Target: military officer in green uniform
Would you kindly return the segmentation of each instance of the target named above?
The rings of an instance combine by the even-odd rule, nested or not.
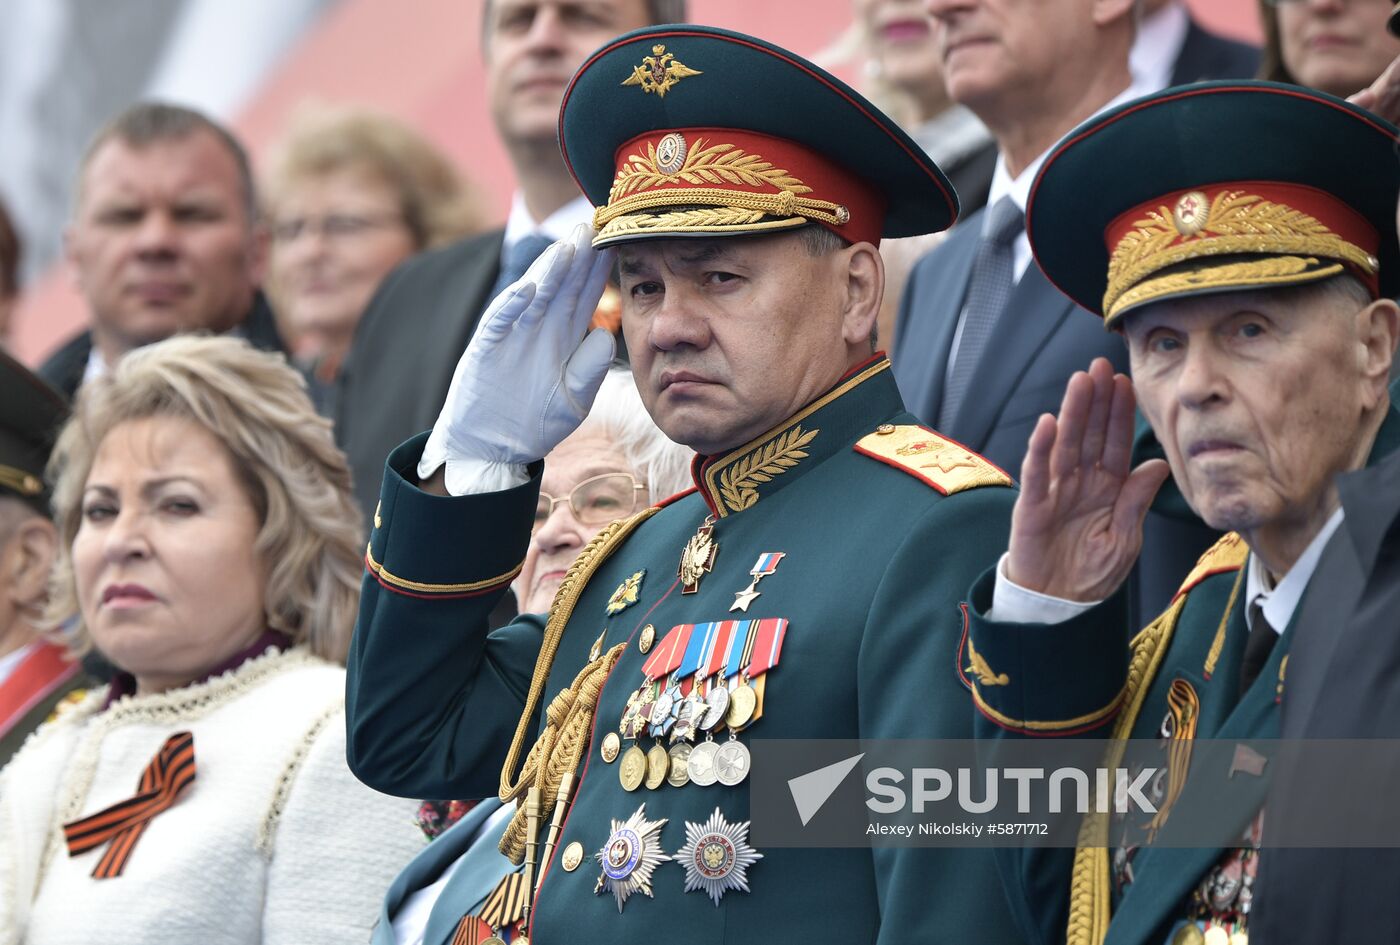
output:
[[[1007,474],[908,415],[872,333],[884,285],[878,240],[941,230],[954,220],[957,200],[942,173],[891,121],[845,85],[796,55],[748,36],[688,25],[628,33],[593,55],[570,84],[561,113],[561,144],[567,164],[597,209],[592,229],[555,246],[493,304],[462,360],[436,428],[390,455],[369,549],[362,607],[348,664],[349,760],[357,775],[380,790],[414,796],[499,796],[519,806],[501,844],[536,891],[525,927],[534,942],[1018,942],[990,850],[757,849],[749,838],[750,738],[970,738],[974,716],[955,666],[966,588],[1005,548],[1014,493]],[[613,351],[607,334],[583,334],[614,256],[621,275],[623,329],[643,403],[666,435],[695,449],[694,489],[603,531],[570,569],[550,610],[488,634],[485,617],[520,567],[539,495],[540,458],[582,420]]]
[[[1341,514],[1333,477],[1387,455],[1400,441],[1400,418],[1390,403],[1387,381],[1397,340],[1397,249],[1393,214],[1400,182],[1394,127],[1339,99],[1289,86],[1244,82],[1174,88],[1123,106],[1080,127],[1050,154],[1031,194],[1027,225],[1037,260],[1056,285],[1126,338],[1133,382],[1099,362],[1070,381],[1058,418],[1043,417],[1031,437],[1006,558],[974,585],[967,662],[982,737],[1099,735],[1154,741],[1167,761],[1149,791],[1156,814],[1086,820],[1078,851],[1003,851],[1014,909],[1037,941],[1125,945],[1246,943],[1268,768],[1248,752],[1235,756],[1229,772],[1190,765],[1194,740],[1276,738],[1294,612]],[[1135,636],[1124,625],[1120,586],[1140,548],[1142,515],[1170,470],[1170,488],[1210,525],[1230,533],[1200,560],[1165,613]],[[1239,833],[1237,842],[1204,849],[1168,845],[1172,806],[1205,799]],[[1134,396],[1164,457],[1131,465]]]

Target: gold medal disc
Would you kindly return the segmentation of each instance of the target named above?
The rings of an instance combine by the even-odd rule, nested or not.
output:
[[[602,741],[600,752],[601,756],[605,763],[611,764],[616,760],[620,752],[621,740],[619,734],[615,732],[609,732]]]
[[[1172,936],[1171,945],[1202,945],[1204,936],[1200,929],[1191,921],[1184,925]]]
[[[655,640],[655,627],[651,624],[647,624],[641,630],[638,641],[638,648],[641,653],[645,655],[649,652],[653,645]]]
[[[623,755],[619,769],[619,776],[620,782],[624,789],[629,792],[637,790],[641,785],[646,777],[648,764],[647,756],[640,747],[634,744],[628,748]]]
[[[669,750],[669,769],[667,777],[668,783],[674,787],[683,787],[689,782],[688,762],[693,746],[685,741],[672,746]]]
[[[582,845],[577,840],[566,846],[561,856],[561,865],[566,872],[572,872],[578,868],[582,861],[584,853]]]
[[[667,779],[670,757],[666,749],[659,744],[654,746],[646,753],[646,766],[645,785],[650,790],[656,790]]]
[[[733,730],[741,729],[752,719],[757,703],[756,694],[750,684],[744,683],[730,693],[729,705],[725,718],[726,725]]]

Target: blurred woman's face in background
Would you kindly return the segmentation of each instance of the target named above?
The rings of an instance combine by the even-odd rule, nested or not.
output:
[[[1300,84],[1345,98],[1370,85],[1400,53],[1400,40],[1387,31],[1387,19],[1394,6],[1392,0],[1277,0],[1276,5],[1282,58],[1288,71]]]
[[[273,211],[270,280],[279,315],[297,337],[304,337],[314,353],[319,344],[347,345],[372,294],[389,271],[419,248],[403,214],[397,189],[375,173],[352,166],[289,182],[282,188]]]
[[[83,492],[80,523],[71,550],[79,604],[85,625],[95,644],[114,664],[136,677],[138,693],[159,692],[189,684],[251,645],[265,631],[264,598],[268,572],[255,547],[260,518],[226,448],[201,425],[177,417],[155,417],[125,422],[113,428],[99,446]]]
[[[931,92],[942,98],[942,76],[937,23],[927,10],[925,0],[854,0],[855,14],[861,22],[869,39],[871,59],[881,78],[890,85],[923,101]]]

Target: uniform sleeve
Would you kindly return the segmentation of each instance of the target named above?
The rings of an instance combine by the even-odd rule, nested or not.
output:
[[[975,735],[982,740],[1037,737],[1108,737],[1109,727],[1120,707],[1129,658],[1129,616],[1125,590],[1060,622],[1024,623],[1001,622],[990,619],[997,573],[993,567],[977,578],[969,594],[968,633],[959,658],[975,707]],[[1072,848],[1000,847],[994,851],[1015,919],[1027,940],[1035,945],[1054,945],[1065,939],[1074,852]]]
[[[322,717],[307,733],[303,757],[291,758],[258,842],[268,861],[261,941],[265,945],[331,945],[368,941],[386,887],[425,843],[414,821],[417,802],[379,794],[355,780],[345,763],[345,729],[338,709]]]
[[[976,574],[992,566],[1006,546],[1014,491],[1002,488],[987,488],[958,494],[938,502],[914,523],[877,589],[863,638],[858,671],[860,732],[862,739],[969,739],[973,732],[973,708],[956,671],[958,648],[964,624],[962,601]],[[873,853],[881,916],[879,945],[925,942],[1021,943],[1022,939],[1011,919],[992,849],[877,847]]]
[[[531,480],[522,486],[497,493],[456,497],[430,496],[408,481],[427,435],[410,440],[390,455],[366,560],[360,609],[347,663],[347,748],[350,767],[363,782],[385,793],[418,798],[477,798],[495,794],[502,765],[522,711],[542,638],[542,618],[527,615],[491,633],[486,620],[523,563],[538,492],[541,465],[530,466]]]

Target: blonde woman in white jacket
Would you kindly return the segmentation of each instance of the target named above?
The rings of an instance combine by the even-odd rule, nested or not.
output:
[[[91,692],[35,733],[0,776],[0,943],[44,945],[91,942],[310,945],[367,940],[384,886],[421,846],[413,802],[380,795],[356,781],[345,765],[342,664],[358,598],[360,539],[345,461],[333,444],[328,423],[315,415],[300,379],[282,360],[234,339],[181,337],[132,352],[109,376],[86,384],[53,453],[54,506],[64,548],[51,591],[53,615],[79,614],[75,650],[95,645],[120,671],[108,689]]]

